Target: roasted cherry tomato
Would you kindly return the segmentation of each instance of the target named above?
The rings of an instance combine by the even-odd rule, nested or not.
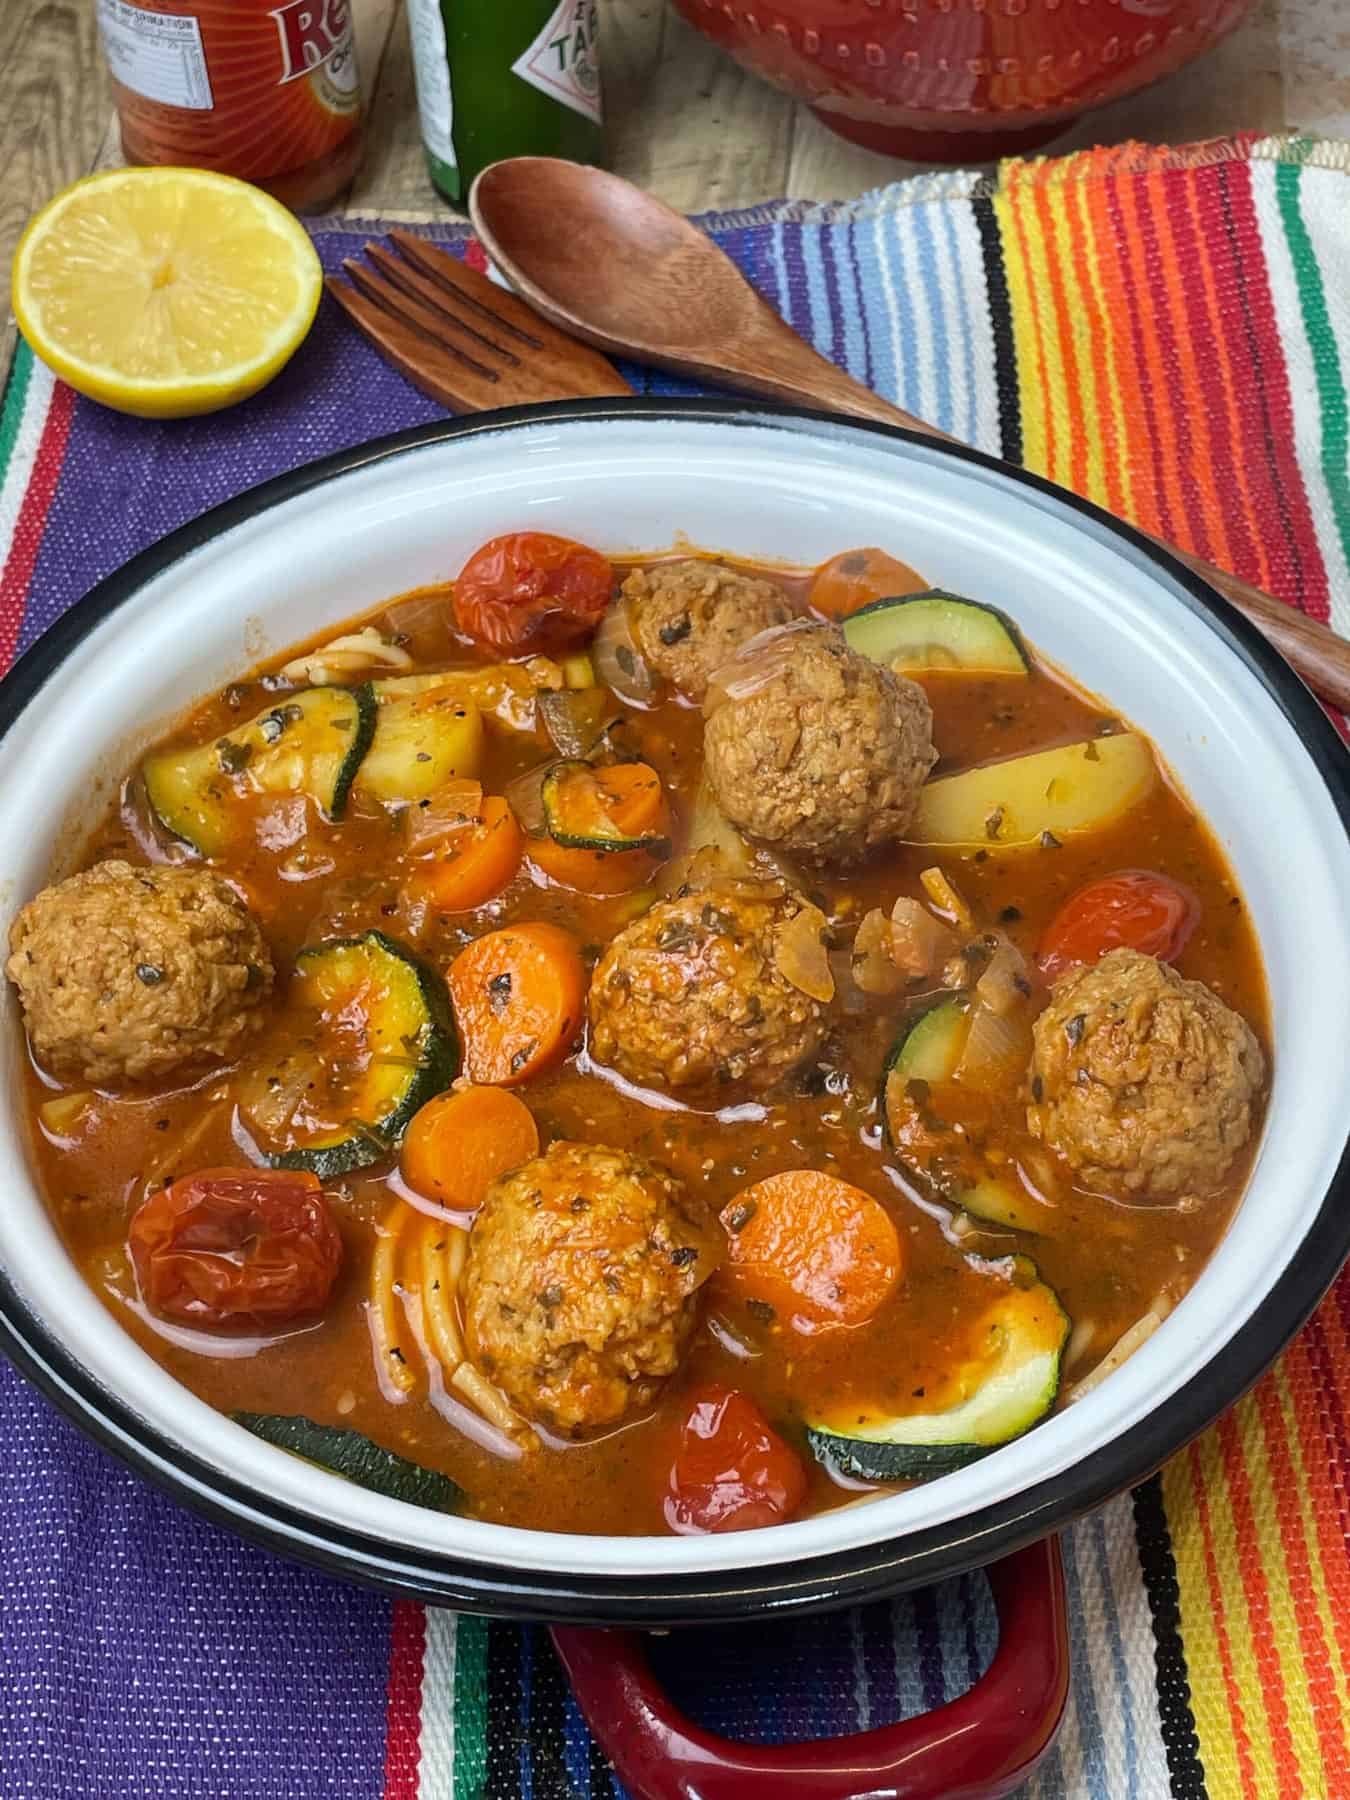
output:
[[[273,1325],[322,1308],[328,1297],[342,1261],[342,1241],[316,1176],[307,1172],[222,1168],[192,1174],[147,1197],[131,1220],[128,1244],[144,1301],[152,1313],[193,1326]]]
[[[695,1394],[684,1421],[664,1503],[664,1514],[671,1531],[684,1534],[746,1529],[779,1523],[792,1517],[805,1498],[806,1477],[799,1458],[769,1424],[754,1401],[740,1391],[710,1383]]]
[[[503,535],[486,542],[470,557],[453,588],[453,608],[458,629],[495,654],[505,656],[554,652],[574,646],[591,634],[608,606],[614,587],[614,573],[606,559],[584,545],[562,537],[538,532],[520,532]]]
[[[814,577],[808,598],[810,608],[828,618],[843,619],[863,606],[878,600],[925,590],[928,585],[914,569],[874,546],[843,552],[819,567]]]
[[[1180,954],[1197,924],[1201,907],[1190,890],[1163,875],[1129,869],[1084,886],[1066,901],[1047,928],[1038,951],[1038,966],[1051,982],[1070,968],[1094,962],[1109,951],[1123,946],[1170,962]]]

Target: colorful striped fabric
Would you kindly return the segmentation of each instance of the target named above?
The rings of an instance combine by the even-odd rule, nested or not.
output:
[[[1258,582],[1313,615],[1350,630],[1350,182],[1350,146],[1255,139],[1166,151],[1134,145],[1005,168],[996,184],[963,174],[923,178],[838,207],[781,205],[705,222],[761,289],[809,338],[879,390],[959,436],[1041,471]],[[457,1800],[614,1796],[616,1788],[579,1716],[543,1634],[388,1602],[276,1563],[179,1513],[83,1444],[9,1373],[0,1376],[0,1565],[0,1791],[42,1799]],[[1066,1535],[1075,1658],[1074,1694],[1060,1744],[1032,1787],[1035,1800],[1350,1799],[1350,1276],[1345,1276],[1276,1369],[1219,1425],[1157,1476]],[[341,446],[437,415],[326,308],[305,350],[271,389],[231,414],[169,426],[115,418],[74,398],[21,348],[0,411],[0,665],[98,579],[151,539],[253,481]],[[659,1666],[693,1712],[722,1730],[765,1738],[848,1731],[933,1706],[970,1685],[992,1652],[994,1625],[986,1583],[978,1577],[832,1618],[658,1640]],[[315,238],[329,268],[357,249],[370,226],[322,225]],[[479,255],[452,227],[427,227],[436,237]],[[680,384],[633,373],[657,392]]]

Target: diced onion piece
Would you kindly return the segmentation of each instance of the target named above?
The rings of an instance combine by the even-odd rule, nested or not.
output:
[[[954,1078],[971,1087],[990,1092],[1006,1089],[1019,1083],[1025,1072],[1031,1048],[1029,1025],[1024,1017],[1001,1015],[979,1001],[971,1008],[971,1023]]]
[[[891,922],[879,908],[865,914],[854,937],[850,968],[851,977],[855,986],[866,995],[888,996],[898,992],[903,983],[902,973],[893,956]]]
[[[530,835],[538,836],[546,831],[546,821],[542,793],[544,776],[553,764],[543,764],[530,769],[507,784],[504,791],[505,797],[523,831]]]
[[[999,942],[975,987],[975,996],[988,1009],[1002,1017],[1012,1013],[1029,994],[1025,959],[1015,945],[1000,935]]]
[[[1081,1380],[1070,1387],[1064,1395],[1064,1404],[1072,1404],[1090,1393],[1128,1360],[1154,1333],[1163,1322],[1172,1308],[1166,1296],[1159,1296],[1148,1311],[1126,1331],[1102,1360]]]
[[[778,929],[775,947],[775,965],[779,973],[798,990],[821,1003],[829,1003],[834,997],[834,980],[824,937],[828,929],[828,921],[819,908],[807,904]]]
[[[481,817],[484,795],[481,783],[467,778],[450,780],[423,801],[407,807],[409,846],[415,851],[440,842]]]
[[[919,979],[933,974],[954,951],[955,941],[951,930],[917,899],[902,895],[895,901],[890,918],[890,951],[895,967],[902,976]]]
[[[710,678],[703,705],[704,718],[708,719],[728,701],[746,699],[763,687],[787,666],[797,653],[796,635],[805,630],[819,632],[819,621],[805,618],[796,618],[758,633],[739,647],[731,658],[715,670]]]
[[[416,638],[433,634],[440,640],[454,629],[451,592],[448,587],[436,587],[416,591],[405,598],[388,605],[381,616],[386,635],[395,638]]]
[[[595,677],[623,701],[641,705],[649,704],[655,692],[655,680],[637,645],[626,600],[621,597],[610,606],[599,624],[592,648]]]
[[[968,905],[942,869],[936,866],[921,872],[919,879],[932,904],[940,914],[946,915],[952,922],[964,930],[973,930],[973,916]]]

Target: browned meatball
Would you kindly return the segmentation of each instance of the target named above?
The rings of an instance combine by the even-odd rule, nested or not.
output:
[[[18,989],[30,1040],[40,1061],[59,1077],[101,1083],[165,1077],[191,1065],[232,1058],[259,1023],[274,980],[270,953],[248,908],[224,882],[208,871],[188,868],[142,868],[114,859],[43,890],[19,912],[11,927],[7,973]]]
[[[643,1086],[716,1091],[741,1082],[762,1090],[795,1068],[819,1046],[827,1027],[822,1000],[795,984],[783,971],[794,967],[785,936],[802,913],[823,930],[825,917],[778,881],[727,881],[658,904],[612,940],[594,971],[589,999],[592,1055]]]
[[[711,561],[692,559],[632,572],[623,584],[639,648],[651,669],[695,700],[702,700],[711,674],[743,644],[763,630],[783,624],[794,615],[785,591],[768,580],[743,574]]]
[[[1060,1153],[1092,1187],[1163,1197],[1204,1194],[1220,1182],[1251,1133],[1255,1103],[1264,1078],[1264,1055],[1248,1023],[1202,983],[1186,980],[1151,956],[1123,948],[1061,978],[1035,1025],[1028,1128]]]
[[[613,1423],[651,1400],[660,1382],[677,1368],[695,1326],[698,1290],[717,1266],[718,1246],[711,1228],[691,1211],[682,1186],[668,1171],[618,1151],[561,1141],[491,1187],[472,1231],[461,1289],[468,1350],[474,1365],[528,1417],[568,1434]]]
[[[815,865],[855,863],[877,846],[901,838],[912,819],[920,790],[936,758],[929,701],[920,686],[850,650],[837,628],[823,625],[797,629],[768,648],[761,681],[754,678],[754,661],[766,652],[752,643],[740,653],[748,668],[739,697],[725,699],[708,719],[705,735],[705,776],[724,814],[749,836]]]

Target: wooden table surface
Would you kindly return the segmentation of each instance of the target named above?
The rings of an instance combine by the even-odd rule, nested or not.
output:
[[[610,166],[683,210],[724,209],[787,195],[808,199],[847,198],[916,168],[844,144],[790,100],[746,74],[673,15],[661,0],[600,0]],[[1053,147],[1065,149],[1131,137],[1176,142],[1250,128],[1272,132],[1294,128],[1350,137],[1350,9],[1345,0],[1265,0],[1224,46],[1164,83],[1092,115]],[[18,235],[33,210],[74,178],[118,158],[118,144],[91,0],[0,0],[0,266],[7,268]],[[445,210],[426,178],[418,134],[409,47],[401,0],[353,0],[370,121],[368,154],[346,202],[349,210],[380,215]],[[0,370],[8,364],[13,328],[5,311]]]

